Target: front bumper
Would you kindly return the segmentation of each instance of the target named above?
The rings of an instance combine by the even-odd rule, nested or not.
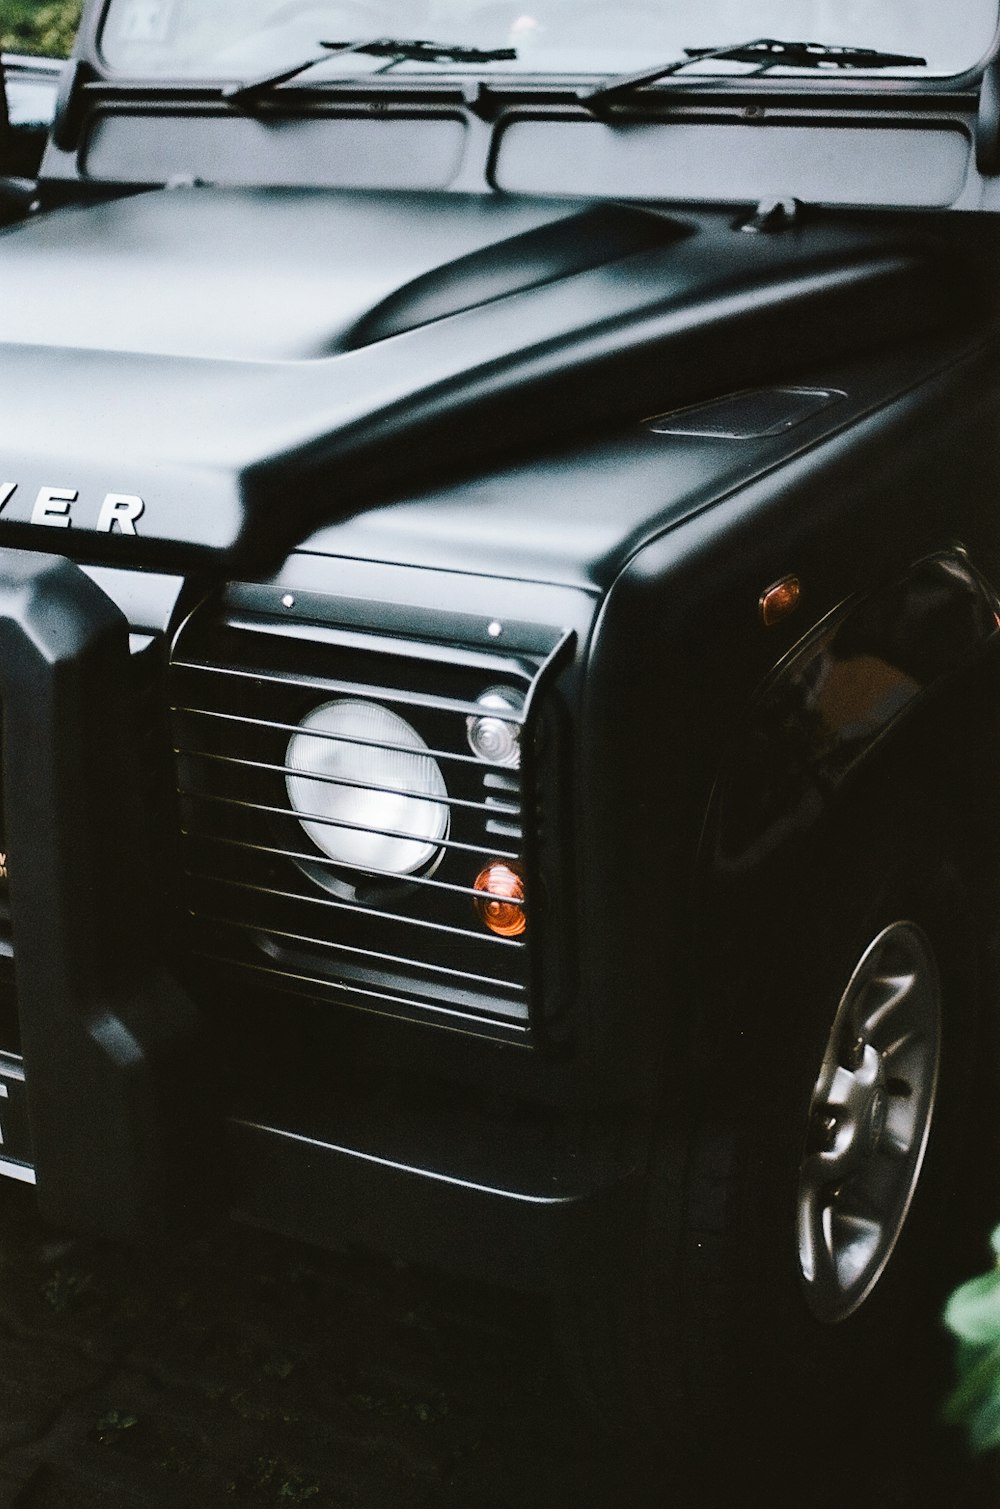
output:
[[[174,1223],[204,1185],[205,1148],[211,1137],[211,1102],[198,1013],[159,961],[141,800],[138,729],[126,618],[78,567],[58,557],[0,549],[0,708],[2,712],[2,798],[23,1081],[6,1064],[3,1075],[3,1156],[19,1170],[31,1165],[45,1218],[70,1229],[128,1238]]]
[[[236,1218],[328,1248],[361,1247],[525,1290],[549,1290],[606,1264],[613,1232],[629,1229],[628,1212],[638,1195],[638,1179],[624,1167],[599,1180],[566,1151],[556,1129],[466,1120],[461,1130],[428,1124],[365,1127],[371,1116],[357,1106],[339,1116],[337,1129],[314,1134],[240,1116],[227,1117],[214,1183],[217,1198]],[[0,1053],[0,1175],[36,1184],[23,1062],[15,1055]],[[85,1228],[104,1236],[129,1235],[121,1212],[93,1204]]]

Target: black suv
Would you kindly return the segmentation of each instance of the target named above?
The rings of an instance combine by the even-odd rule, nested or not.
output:
[[[970,1162],[995,1179],[1000,710],[1000,366],[996,319],[1000,130],[997,0],[829,7],[818,0],[639,4],[450,0],[89,0],[34,183],[6,183],[0,250],[0,697],[2,712],[0,1172],[35,1185],[43,1214],[61,1227],[132,1239],[213,1208],[327,1245],[354,1242],[555,1294],[605,1405],[633,1418],[718,1404],[732,1384],[785,1404],[878,1357],[913,1315],[932,1315],[957,1256],[948,1190]],[[13,111],[4,170],[24,177]]]

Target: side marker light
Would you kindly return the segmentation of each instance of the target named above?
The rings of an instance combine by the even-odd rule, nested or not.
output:
[[[526,931],[527,920],[524,903],[525,887],[523,874],[518,866],[495,860],[481,870],[474,883],[474,889],[479,894],[474,903],[479,918],[488,929],[498,936],[506,938],[518,937]]]
[[[795,611],[799,604],[802,592],[800,580],[795,575],[789,575],[776,582],[762,593],[759,600],[759,610],[763,624],[769,627],[781,621]]]

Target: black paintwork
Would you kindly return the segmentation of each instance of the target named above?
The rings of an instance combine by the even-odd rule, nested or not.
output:
[[[9,884],[22,1049],[40,1207],[51,1219],[134,1238],[190,1204],[196,1186],[194,1158],[204,1158],[207,1096],[192,1094],[205,1078],[205,1051],[194,1006],[157,959],[138,771],[139,728],[130,714],[128,627],[123,615],[75,565],[56,556],[4,551],[0,557],[0,696],[3,706],[3,796],[6,840],[11,857]]]
[[[595,432],[716,393],[784,377],[827,359],[949,325],[962,329],[969,281],[934,246],[888,231],[822,221],[773,240],[743,235],[727,216],[681,217],[458,196],[369,197],[192,189],[65,209],[8,229],[1,243],[7,296],[0,319],[10,391],[1,422],[6,479],[19,485],[1,513],[6,535],[21,544],[39,487],[70,486],[80,494],[71,516],[83,550],[117,558],[184,560],[202,551],[276,561],[314,524],[344,516],[402,484],[498,454],[524,454],[564,433]],[[106,492],[140,495],[146,504],[139,537],[92,538]],[[491,565],[505,574],[502,550]],[[53,438],[51,412],[62,415]]]
[[[997,660],[1000,464],[995,306],[994,109],[975,79],[929,92],[908,81],[836,95],[802,82],[741,84],[753,108],[830,134],[834,172],[851,175],[836,125],[906,127],[908,161],[957,143],[966,163],[954,208],[982,213],[925,215],[919,187],[900,180],[861,210],[810,205],[746,231],[753,203],[666,202],[630,186],[629,202],[503,192],[505,132],[590,121],[565,92],[527,84],[469,101],[446,82],[423,91],[390,79],[366,94],[238,124],[262,143],[234,182],[216,129],[232,119],[209,86],[143,85],[100,77],[92,4],[41,179],[44,209],[0,233],[0,497],[0,541],[23,563],[58,546],[121,606],[134,630],[170,636],[189,612],[249,611],[293,634],[317,623],[453,643],[483,650],[492,620],[571,634],[575,653],[546,694],[560,729],[558,768],[538,768],[546,817],[537,864],[552,883],[542,1012],[527,1048],[272,995],[211,984],[211,1017],[232,1118],[233,1200],[243,1215],[325,1241],[351,1234],[442,1260],[538,1280],[629,1185],[654,1115],[681,1113],[689,1026],[748,973],[777,933],[794,888],[821,885],[823,833],[905,779],[961,829],[990,887]],[[649,417],[778,384],[832,395],[793,425],[732,435],[645,424]],[[417,122],[442,181],[391,177],[380,157],[366,185],[337,132],[400,129]],[[22,1012],[38,1170],[69,1131],[32,1082],[63,1017],[39,1007],[29,972]],[[164,187],[163,161],[143,153],[160,130],[215,171],[215,185]],[[687,132],[742,119],[747,100],[698,99],[696,84],[670,99]],[[646,96],[601,127],[621,145],[672,125]],[[770,629],[759,619],[760,592],[792,571],[803,583],[799,610]],[[143,500],[133,532],[96,527],[108,493]],[[325,188],[296,131],[305,124],[337,168]],[[63,490],[46,524],[30,522],[40,488]],[[64,948],[58,919],[38,935],[57,964]],[[184,982],[207,1006],[206,978],[182,958]],[[50,1211],[80,1216],[49,1177]],[[81,1167],[75,1176],[99,1213],[107,1204]],[[94,762],[102,745],[80,721],[76,736]],[[116,715],[97,687],[93,724]],[[554,182],[580,174],[555,152]],[[58,879],[57,834],[40,820]],[[366,105],[383,88],[384,120]],[[481,1243],[460,1242],[479,1219]]]

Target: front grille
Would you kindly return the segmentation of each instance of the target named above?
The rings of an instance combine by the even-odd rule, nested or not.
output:
[[[182,871],[188,945],[194,955],[267,985],[356,1008],[524,1038],[531,1029],[537,876],[533,874],[537,797],[532,754],[540,715],[536,690],[552,655],[492,653],[428,637],[425,617],[420,638],[361,632],[330,621],[296,622],[208,605],[190,619],[177,639],[169,672],[182,846]],[[447,807],[447,828],[433,840],[434,862],[404,878],[327,855],[302,825],[302,817],[317,831],[406,837],[401,829],[352,820],[351,790],[400,794],[391,784],[288,765],[289,742],[316,708],[358,702],[377,705],[409,723],[443,773],[445,791],[432,799]],[[507,688],[525,708],[506,720],[522,723],[522,769],[489,765],[470,751],[466,726],[485,690]],[[496,936],[483,925],[474,885],[477,875],[494,860],[525,870],[527,928],[520,937]],[[292,810],[286,778],[303,775],[348,794],[335,819],[321,812]],[[378,753],[402,749],[395,740],[337,733],[338,741]]]

